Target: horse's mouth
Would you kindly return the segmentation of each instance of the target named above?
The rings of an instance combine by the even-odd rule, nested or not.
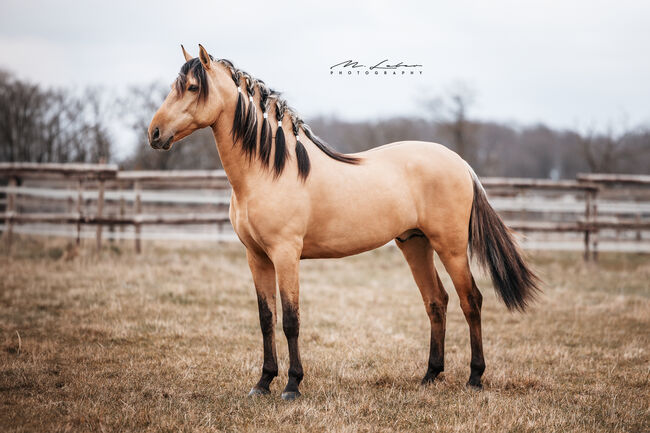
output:
[[[166,151],[170,149],[172,147],[173,141],[173,136],[172,134],[163,144],[159,141],[151,143],[150,144],[153,149],[158,150],[162,150]]]
[[[168,150],[171,148],[172,144],[173,136],[171,136],[162,146],[162,150]]]

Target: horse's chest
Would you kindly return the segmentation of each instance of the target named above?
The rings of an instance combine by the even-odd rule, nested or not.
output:
[[[249,236],[250,232],[250,226],[247,219],[245,210],[237,201],[233,199],[230,206],[229,215],[233,228],[236,233],[240,238]]]
[[[256,234],[249,210],[245,203],[242,202],[233,197],[231,201],[229,216],[234,230],[242,243],[248,248],[255,248],[259,242],[255,241],[258,237]]]

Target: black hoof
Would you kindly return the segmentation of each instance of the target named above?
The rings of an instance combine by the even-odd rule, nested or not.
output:
[[[296,399],[302,395],[299,391],[286,391],[281,394],[281,398],[286,401],[291,401]]]
[[[470,378],[466,385],[469,388],[475,390],[482,390],[483,388],[483,386],[480,380],[481,379],[476,379]]]
[[[428,372],[424,377],[421,382],[421,385],[426,385],[432,383],[438,379],[442,380],[442,377],[438,375],[440,374],[438,373],[434,373],[430,374]]]
[[[257,387],[253,387],[249,393],[248,395],[249,397],[261,395],[266,395],[270,394],[270,390],[262,388]]]

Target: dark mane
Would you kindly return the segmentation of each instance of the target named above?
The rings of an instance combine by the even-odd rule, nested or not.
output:
[[[271,152],[274,147],[273,169],[276,179],[282,173],[287,161],[290,157],[285,136],[286,133],[294,136],[296,160],[300,179],[304,181],[308,177],[311,167],[309,156],[300,136],[300,130],[319,149],[329,157],[340,162],[351,164],[360,164],[359,158],[343,154],[335,150],[313,133],[307,124],[305,124],[296,111],[289,106],[279,93],[267,87],[264,82],[235,67],[228,59],[216,60],[228,69],[234,82],[238,89],[238,94],[231,133],[235,144],[240,143],[242,151],[249,159],[258,158],[264,167],[271,168]],[[186,92],[188,76],[192,76],[197,80],[199,102],[205,101],[209,94],[206,72],[199,58],[193,58],[182,66],[175,83],[178,94],[182,96]],[[262,114],[261,130],[258,136],[258,107]],[[278,124],[273,135],[273,126],[269,119],[274,118]],[[291,124],[281,124],[288,115]],[[255,94],[259,93],[259,107],[254,98]]]

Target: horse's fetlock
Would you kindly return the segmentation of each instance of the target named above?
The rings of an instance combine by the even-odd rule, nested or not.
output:
[[[473,374],[477,374],[480,375],[484,372],[486,367],[484,361],[473,361],[470,363],[470,367]]]
[[[289,377],[294,379],[299,383],[302,381],[304,374],[303,370],[301,366],[297,367],[290,367],[290,368],[288,372]]]

